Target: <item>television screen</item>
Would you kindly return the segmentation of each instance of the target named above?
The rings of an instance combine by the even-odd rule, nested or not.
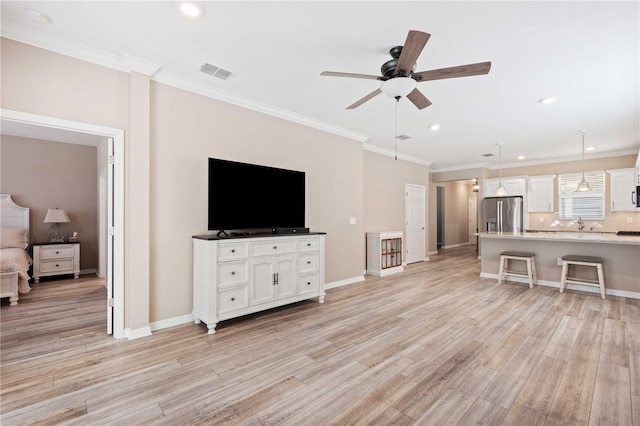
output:
[[[209,158],[208,191],[208,230],[229,230],[283,227],[305,227],[305,172],[296,171],[211,158]]]

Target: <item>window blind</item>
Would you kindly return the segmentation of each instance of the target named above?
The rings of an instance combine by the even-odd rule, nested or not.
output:
[[[582,173],[563,174],[559,176],[559,217],[562,219],[605,219],[605,171],[591,171],[584,174],[593,191],[585,192],[574,192],[582,178]]]

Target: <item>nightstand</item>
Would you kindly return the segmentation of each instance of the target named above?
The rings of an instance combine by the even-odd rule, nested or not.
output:
[[[73,274],[75,279],[79,277],[80,269],[80,242],[69,242],[67,243],[36,243],[32,244],[33,252],[33,275],[34,283],[38,283],[41,277],[53,276],[69,274]]]

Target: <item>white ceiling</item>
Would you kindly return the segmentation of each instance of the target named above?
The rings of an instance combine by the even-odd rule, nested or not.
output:
[[[201,1],[205,14],[194,20],[178,13],[175,1],[1,1],[2,36],[97,62],[106,57],[132,57],[161,66],[153,78],[159,81],[180,81],[180,85],[261,109],[359,138],[375,149],[394,152],[395,101],[382,93],[353,111],[344,108],[378,88],[380,81],[322,76],[322,70],[379,75],[380,66],[389,59],[389,48],[403,44],[410,29],[432,34],[417,62],[416,72],[491,60],[490,74],[418,83],[418,87],[434,104],[419,111],[406,99],[399,100],[396,132],[413,137],[397,143],[400,156],[430,163],[433,170],[448,170],[482,165],[494,167],[498,164],[498,144],[503,143],[503,164],[515,164],[517,155],[524,155],[526,164],[581,157],[581,129],[586,129],[586,146],[597,146],[587,157],[638,153],[640,142],[640,2],[597,1],[539,2],[333,1]],[[226,82],[198,71],[204,61],[228,70],[234,75]],[[49,16],[51,23],[37,23],[23,12],[29,7]],[[537,101],[546,96],[558,96],[558,102],[546,106]],[[434,132],[427,128],[436,123],[442,127]],[[484,153],[494,153],[496,157],[484,158]]]

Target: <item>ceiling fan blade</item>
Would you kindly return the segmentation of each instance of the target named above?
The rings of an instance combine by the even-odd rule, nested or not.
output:
[[[415,73],[411,76],[418,82],[442,79],[462,77],[487,74],[490,70],[491,66],[491,61],[479,63],[457,66],[426,71]]]
[[[395,75],[409,76],[412,68],[427,42],[430,37],[430,34],[414,30],[410,30],[403,47],[395,71]]]
[[[346,108],[347,109],[354,109],[381,93],[381,89],[376,89],[376,90],[359,100],[354,103]]]
[[[428,99],[416,88],[406,96],[419,110],[423,109],[431,105],[433,103]]]
[[[379,76],[370,75],[353,73],[348,73],[328,71],[324,71],[320,74],[323,76],[347,77],[354,78],[368,79],[381,80],[386,80],[386,78]]]

